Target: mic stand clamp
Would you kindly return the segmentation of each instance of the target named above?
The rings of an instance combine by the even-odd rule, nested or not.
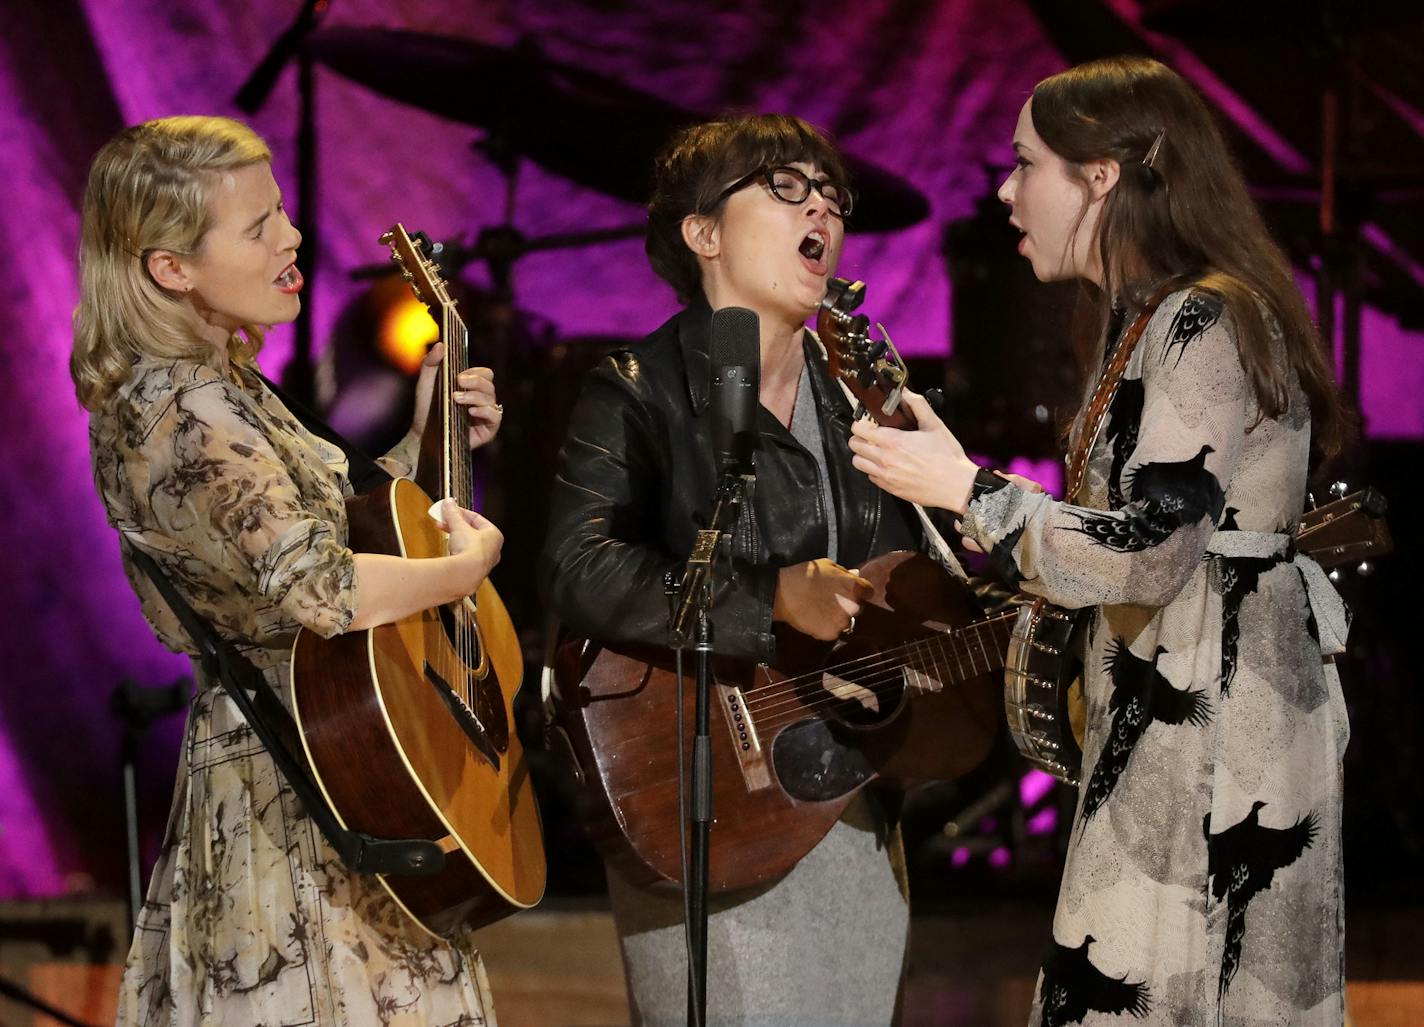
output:
[[[705,1023],[706,1005],[709,861],[710,831],[712,816],[712,770],[710,724],[710,695],[712,679],[713,628],[710,615],[712,604],[712,567],[723,540],[731,537],[750,477],[729,468],[722,473],[708,527],[698,531],[680,582],[669,590],[671,612],[669,645],[675,650],[686,651],[690,640],[695,656],[695,722],[691,779],[691,846],[684,883],[689,930],[688,1023],[700,1027]],[[689,622],[695,620],[694,638],[689,638]]]

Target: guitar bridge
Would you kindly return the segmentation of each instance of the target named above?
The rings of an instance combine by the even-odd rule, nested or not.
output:
[[[427,662],[424,666],[425,677],[429,680],[457,723],[479,753],[498,771],[500,767],[500,756],[488,733],[472,709],[455,691],[448,681]]]
[[[758,791],[771,787],[772,780],[765,753],[761,745],[751,713],[747,709],[741,690],[716,681],[714,687],[729,730],[733,747],[745,782],[749,791]]]

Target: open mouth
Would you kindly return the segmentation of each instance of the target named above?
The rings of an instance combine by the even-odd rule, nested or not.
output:
[[[1023,254],[1027,240],[1027,230],[1017,223],[1012,220],[1008,223],[1019,233],[1020,237],[1018,243],[1017,249],[1020,254]]]
[[[812,262],[819,262],[825,253],[827,246],[827,240],[825,235],[819,228],[806,235],[798,249],[801,255]]]
[[[274,281],[279,290],[288,293],[297,293],[303,285],[303,277],[294,262],[286,267]]]

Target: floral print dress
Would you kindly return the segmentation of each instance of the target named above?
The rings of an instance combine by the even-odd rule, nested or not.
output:
[[[118,1023],[147,1026],[201,1024],[345,1027],[471,1027],[495,1023],[483,966],[472,946],[444,944],[410,922],[376,880],[348,872],[310,819],[221,685],[197,674],[200,685],[189,712],[172,812],[123,976]],[[288,703],[289,651],[299,626],[329,637],[348,627],[357,604],[353,555],[346,545],[347,462],[341,451],[306,431],[249,368],[146,360],[90,420],[92,460],[97,489],[123,542],[150,554],[188,602],[261,671],[275,692]],[[156,635],[175,652],[195,649],[155,588],[125,560],[126,570]],[[412,455],[399,448],[383,460],[392,473],[407,473]]]
[[[1050,947],[1040,973],[1031,1024],[1339,1025],[1343,1018],[1343,916],[1340,833],[1343,753],[1349,734],[1335,667],[1321,658],[1344,648],[1345,610],[1316,563],[1295,554],[1292,537],[1304,503],[1310,431],[1307,400],[1296,386],[1282,418],[1261,420],[1240,361],[1231,316],[1212,294],[1188,289],[1161,302],[1132,356],[1091,454],[1077,506],[1006,485],[976,494],[964,519],[964,530],[1027,592],[1068,608],[1093,608],[1084,680],[1087,715],[1081,786]]]

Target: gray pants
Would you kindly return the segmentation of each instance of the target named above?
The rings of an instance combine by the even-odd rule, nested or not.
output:
[[[708,1026],[715,1027],[882,1027],[891,1023],[903,967],[909,920],[908,905],[889,861],[883,828],[869,801],[859,796],[827,836],[782,879],[765,887],[711,898],[708,931]],[[676,888],[638,888],[609,868],[608,884],[623,954],[634,1025],[661,1027],[687,1023],[687,970],[682,899]]]

